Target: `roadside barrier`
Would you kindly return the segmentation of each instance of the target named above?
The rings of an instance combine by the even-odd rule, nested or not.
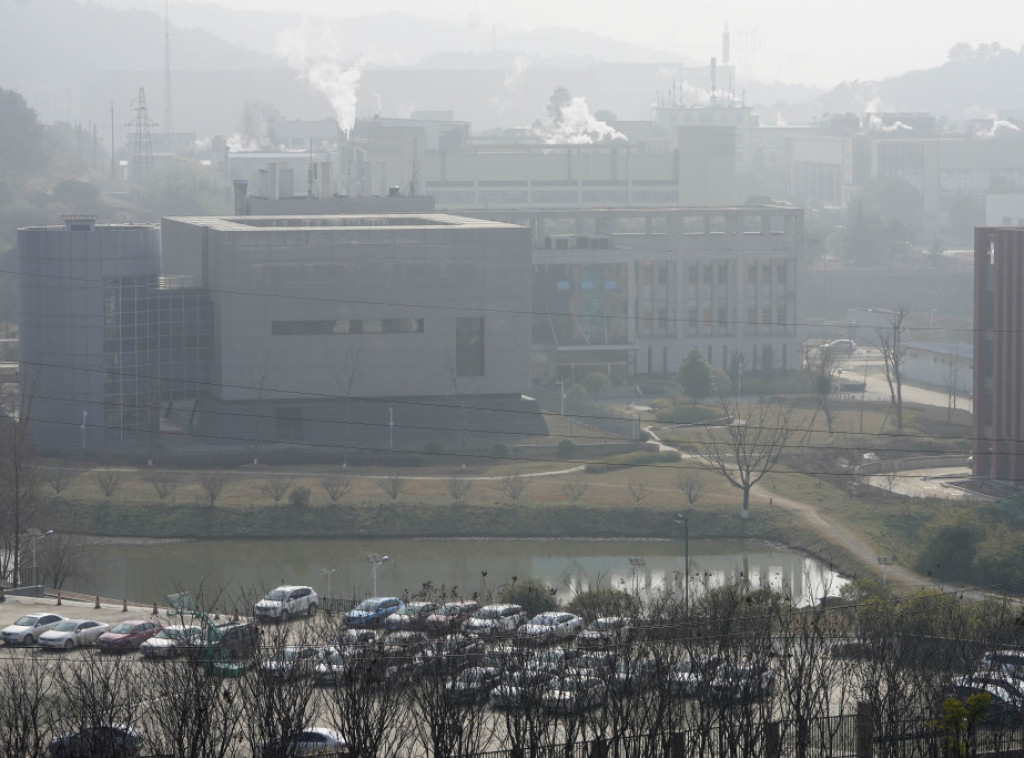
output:
[[[56,605],[61,607],[62,603],[62,599],[60,590],[58,590],[57,594]]]
[[[128,610],[127,601],[125,597],[123,600],[122,613],[127,613]]]
[[[100,599],[98,595],[97,596],[96,594],[95,599],[94,609],[100,609],[101,607],[100,603]]]

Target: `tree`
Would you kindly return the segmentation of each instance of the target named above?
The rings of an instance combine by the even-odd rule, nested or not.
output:
[[[113,497],[123,484],[123,473],[109,466],[105,466],[98,469],[94,472],[94,478],[103,495],[109,500]]]
[[[332,503],[336,504],[348,494],[352,487],[352,481],[348,476],[342,475],[329,475],[321,478],[320,483]]]
[[[449,477],[446,483],[448,492],[453,502],[457,505],[461,505],[466,498],[472,486],[472,481],[468,479],[461,472],[456,472]]]
[[[690,505],[696,504],[704,494],[706,483],[700,472],[691,469],[677,471],[675,477],[675,483],[677,487],[683,494]]]
[[[527,616],[532,616],[542,612],[557,609],[559,605],[556,588],[547,585],[541,579],[535,578],[519,579],[515,578],[510,582],[503,584],[497,590],[497,598],[500,603],[521,605]]]
[[[762,401],[745,404],[736,402],[732,409],[723,401],[725,415],[732,415],[733,421],[729,426],[703,430],[699,436],[700,449],[698,455],[707,466],[725,478],[729,484],[742,491],[742,519],[748,519],[750,491],[763,477],[774,469],[785,449],[791,435],[791,408],[779,404]]]
[[[68,579],[86,574],[90,569],[89,561],[92,554],[92,549],[85,539],[78,535],[55,532],[39,542],[38,548],[40,568],[45,582],[45,586],[59,590]]]
[[[596,397],[608,389],[611,383],[608,377],[605,373],[598,371],[590,371],[584,377],[582,383],[590,396]]]
[[[173,496],[180,483],[178,480],[171,475],[164,473],[153,473],[144,479],[153,487],[155,492],[162,503],[169,496]]]
[[[279,505],[294,481],[294,477],[273,477],[265,481],[259,485],[259,489],[262,494],[272,499],[275,505]]]
[[[816,402],[816,409],[808,428],[808,436],[813,428],[817,412],[821,410],[825,417],[830,443],[832,442],[834,434],[832,410],[830,404],[830,398],[834,389],[835,379],[839,366],[838,355],[834,351],[827,349],[819,349],[809,353],[807,357],[806,370],[810,379]]]
[[[44,131],[38,120],[36,113],[30,108],[22,95],[12,90],[0,89],[0,131],[4,136],[0,149],[0,166],[10,171],[30,171],[44,168],[48,161],[47,157]]]
[[[521,498],[527,486],[527,480],[518,470],[504,475],[499,478],[498,483],[499,489],[509,501],[516,502]]]
[[[700,350],[694,346],[689,352],[680,366],[678,374],[678,380],[691,400],[691,404],[695,405],[711,394],[713,388],[711,371],[709,366]]]
[[[578,502],[586,493],[590,486],[583,475],[575,475],[566,480],[562,485],[562,492],[573,503]]]
[[[884,374],[890,391],[892,407],[896,415],[897,431],[902,432],[903,428],[902,367],[905,361],[908,349],[903,340],[904,332],[904,322],[909,312],[907,305],[897,304],[887,315],[887,325],[876,330],[883,359]]]
[[[43,478],[53,491],[58,498],[70,485],[75,475],[71,467],[61,461],[48,467],[43,470]]]
[[[627,485],[630,494],[634,501],[635,505],[639,505],[650,493],[649,487],[645,481],[638,479],[630,479]]]
[[[199,484],[209,503],[210,507],[213,507],[226,486],[231,480],[227,474],[220,472],[210,472],[205,472],[205,473],[199,477]]]
[[[253,465],[258,465],[260,452],[263,441],[267,419],[265,405],[263,401],[271,389],[270,384],[273,374],[273,370],[271,366],[271,357],[268,353],[263,356],[261,361],[251,366],[246,387],[254,393],[255,407],[253,437],[248,440],[246,446],[253,456]]]
[[[406,478],[399,472],[392,472],[374,481],[377,487],[389,497],[392,501],[396,501],[404,489],[406,484]]]

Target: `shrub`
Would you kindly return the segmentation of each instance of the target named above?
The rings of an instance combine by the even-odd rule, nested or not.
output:
[[[308,507],[310,503],[311,493],[311,489],[305,485],[300,485],[293,488],[289,494],[288,501],[290,506],[297,507]]]
[[[443,447],[441,443],[437,441],[428,441],[423,447],[423,453],[429,455],[439,455],[443,453]]]
[[[587,464],[585,469],[587,473],[596,474],[606,473],[627,467],[659,463],[671,463],[679,461],[679,453],[672,451],[638,451],[619,455],[609,456],[596,462]]]
[[[582,381],[582,383],[590,395],[596,396],[608,389],[611,383],[607,375],[599,371],[593,371],[586,374]]]
[[[559,604],[555,587],[547,586],[542,580],[535,578],[530,578],[519,581],[513,580],[512,582],[501,585],[497,592],[497,599],[500,603],[517,604],[521,606],[526,614],[531,617],[539,613],[557,609]]]
[[[560,458],[565,459],[572,458],[576,452],[576,445],[572,440],[564,439],[557,444],[557,453]]]
[[[490,456],[498,458],[511,458],[511,448],[506,443],[498,442],[491,446],[490,451]]]

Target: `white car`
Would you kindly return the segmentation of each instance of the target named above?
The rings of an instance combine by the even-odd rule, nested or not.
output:
[[[283,622],[302,615],[313,616],[316,612],[318,605],[318,595],[311,587],[286,585],[277,588],[268,593],[264,598],[255,604],[254,613],[256,619],[262,621],[275,620]]]
[[[632,637],[632,626],[630,620],[624,617],[601,617],[590,623],[577,637],[577,645],[581,647],[600,648],[612,648],[629,643]]]
[[[536,615],[525,624],[516,630],[516,636],[524,641],[538,642],[545,642],[573,637],[583,629],[583,619],[573,614],[556,611],[552,611]]]
[[[20,618],[11,625],[0,631],[0,636],[7,645],[20,644],[31,645],[45,632],[53,628],[66,618],[57,614],[28,614]]]
[[[336,730],[320,727],[311,727],[274,741],[258,745],[254,753],[259,758],[272,755],[304,756],[335,755],[340,756],[349,755],[348,744],[341,734]]]
[[[323,658],[323,652],[315,647],[303,646],[285,646],[278,649],[268,658],[261,662],[260,669],[265,676],[283,680],[292,680],[304,677],[314,673],[317,665]]]
[[[511,635],[525,620],[525,616],[520,605],[504,604],[506,605],[489,605],[482,608],[464,623],[463,628],[464,633],[473,636],[492,636],[504,634]]]
[[[148,658],[161,658],[172,657],[197,648],[204,644],[204,630],[198,626],[169,626],[164,628],[154,636],[144,641],[140,647],[141,654]]]
[[[108,624],[86,619],[65,619],[49,630],[41,634],[38,641],[40,646],[44,647],[68,649],[95,644],[98,637],[109,629]]]

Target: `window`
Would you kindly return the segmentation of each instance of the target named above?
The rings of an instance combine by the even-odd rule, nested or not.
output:
[[[709,285],[713,283],[713,270],[711,265],[705,265],[703,269],[703,283]]]
[[[776,269],[777,275],[777,282],[780,284],[785,284],[787,280],[787,267],[785,262],[783,262],[778,264]]]
[[[456,322],[456,372],[458,376],[483,376],[485,372],[484,337],[484,317],[457,317]]]
[[[718,265],[718,283],[723,285],[728,283],[728,264],[723,263]]]
[[[690,265],[688,268],[688,279],[690,284],[693,285],[697,284],[699,276],[698,271],[698,265]]]
[[[750,325],[754,325],[757,323],[756,314],[756,308],[748,308],[747,317],[747,323]]]
[[[771,324],[771,312],[769,307],[764,307],[762,313],[762,324]]]
[[[762,276],[763,282],[767,284],[771,282],[771,264],[764,264],[762,268]]]
[[[709,307],[705,307],[703,310],[703,318],[702,320],[704,324],[710,324],[712,321],[712,309]]]
[[[376,334],[415,334],[424,332],[424,318],[388,318],[386,319],[369,319],[272,321],[271,326],[272,336],[304,336],[327,335]]]
[[[781,326],[786,326],[786,311],[785,307],[779,307],[777,313],[777,324]]]
[[[747,279],[748,284],[756,284],[757,280],[757,264],[751,264],[748,266]]]
[[[722,325],[727,324],[728,319],[727,312],[727,308],[718,308],[718,323]]]
[[[668,268],[668,264],[662,264],[658,266],[658,283],[661,285],[667,285],[669,276]]]

